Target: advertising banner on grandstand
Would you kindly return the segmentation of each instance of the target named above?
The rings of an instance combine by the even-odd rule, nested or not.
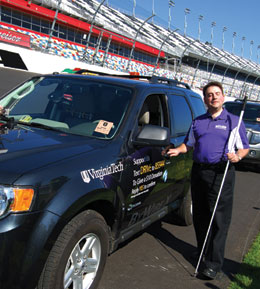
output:
[[[25,47],[30,47],[30,36],[24,34],[9,30],[0,28],[0,41],[1,41]]]

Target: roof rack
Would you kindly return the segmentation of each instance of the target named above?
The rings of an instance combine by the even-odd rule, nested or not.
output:
[[[72,73],[76,74],[80,74],[99,75],[103,75],[107,76],[123,78],[134,79],[145,79],[149,81],[149,83],[154,84],[164,84],[174,86],[180,86],[190,90],[191,89],[189,85],[183,82],[181,82],[175,79],[171,79],[164,77],[157,76],[151,75],[140,75],[136,73],[124,74],[111,74],[104,72],[95,72],[90,70],[84,69],[74,69]]]
[[[150,80],[151,83],[161,83],[170,85],[175,86],[184,86],[185,88],[190,90],[191,89],[189,85],[183,82],[181,82],[175,79],[171,79],[163,77],[156,76],[152,76]]]
[[[258,100],[249,99],[247,100],[248,102],[259,103],[260,105],[260,100]],[[237,102],[242,102],[245,100],[243,99],[238,98],[233,101]]]

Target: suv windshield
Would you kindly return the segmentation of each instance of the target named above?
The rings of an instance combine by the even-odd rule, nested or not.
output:
[[[252,122],[256,123],[260,123],[260,104],[247,103],[246,106],[243,118],[244,121]],[[239,116],[242,108],[242,102],[228,102],[224,104],[225,108],[231,113],[235,115]]]
[[[22,123],[33,126],[44,126],[63,131],[69,133],[100,138],[112,138],[118,129],[123,120],[132,97],[132,90],[121,86],[75,78],[55,77],[47,76],[49,77],[36,77],[28,81],[5,96],[0,102],[0,104],[9,110],[9,116]]]

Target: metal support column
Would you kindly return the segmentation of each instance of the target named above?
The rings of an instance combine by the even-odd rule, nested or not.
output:
[[[153,71],[152,75],[154,75],[156,68],[158,64],[161,52],[163,46],[169,38],[173,33],[179,30],[180,29],[175,29],[175,30],[170,32],[165,38],[161,44],[158,55],[156,61]]]
[[[130,54],[128,61],[128,62],[126,70],[129,71],[130,64],[132,59],[134,48],[135,50],[135,45],[137,38],[138,35],[140,31],[146,22],[150,20],[151,18],[155,16],[155,14],[153,14],[143,21],[137,32],[135,36],[134,41]]]
[[[84,60],[86,58],[87,50],[89,46],[90,39],[92,32],[95,18],[102,5],[103,5],[106,0],[102,0],[102,1],[99,5],[94,14],[91,21],[91,25],[90,30],[88,34],[87,42],[86,43],[85,50],[81,59],[82,60]]]
[[[58,14],[61,2],[62,2],[62,0],[58,0],[58,3],[54,18],[52,24],[51,30],[49,36],[46,47],[45,48],[45,52],[47,52],[49,48],[49,46],[51,42],[52,36],[53,38],[53,33],[55,26],[58,16]]]

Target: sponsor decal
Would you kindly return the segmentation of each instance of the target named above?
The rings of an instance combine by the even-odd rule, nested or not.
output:
[[[156,186],[157,180],[158,179],[163,176],[163,179],[165,183],[167,181],[168,173],[166,170],[163,174],[163,171],[160,169],[165,167],[165,160],[161,160],[154,163],[154,165],[150,164],[141,165],[138,170],[133,170],[133,175],[135,179],[133,179],[133,187],[131,193],[131,198],[134,198],[150,191],[150,189]],[[142,164],[148,160],[150,160],[149,156],[144,158],[136,159],[133,160],[135,165],[136,164]]]
[[[226,130],[227,128],[227,126],[223,125],[216,125],[215,128],[217,129]]]
[[[150,157],[149,156],[145,156],[144,158],[135,159],[134,157],[133,161],[134,165],[141,165],[143,163],[150,161]]]
[[[126,209],[129,211],[130,211],[136,207],[140,205],[141,205],[141,201],[138,202],[133,204],[130,204],[128,208]]]
[[[98,179],[103,180],[105,176],[111,175],[119,172],[123,171],[123,165],[120,161],[118,164],[110,164],[110,165],[103,168],[103,167],[98,168],[100,169],[90,169],[82,171],[81,172],[81,176],[83,180],[85,183],[89,183],[91,180]]]
[[[164,167],[165,165],[165,160],[161,160],[163,161],[159,161],[154,164],[155,165],[149,164],[141,166],[140,165],[140,170],[133,170],[134,177],[137,177],[147,173],[152,173],[152,172],[160,169]]]
[[[162,177],[164,182],[167,182],[168,175],[168,171],[166,170],[165,170]]]
[[[133,213],[129,222],[128,226],[134,225],[136,223],[150,216],[154,213],[158,211],[169,203],[172,197],[172,194],[168,195],[167,196],[164,200],[163,200],[159,202],[150,204],[151,205],[147,206],[141,211]]]
[[[158,171],[160,172],[148,174],[147,176],[138,178],[135,180],[133,180],[133,187],[131,194],[131,198],[134,198],[143,194],[149,192],[150,189],[156,185],[156,181],[155,179],[162,177],[163,173],[162,171]]]
[[[30,37],[31,36],[20,33],[12,31],[5,29],[0,28],[0,41],[1,41],[18,45],[25,47],[30,47]]]

